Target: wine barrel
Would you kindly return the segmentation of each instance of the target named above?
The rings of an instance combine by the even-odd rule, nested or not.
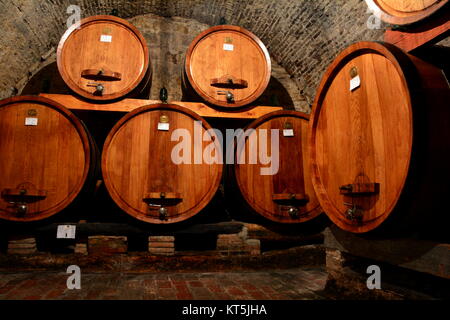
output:
[[[186,53],[184,77],[182,84],[186,96],[190,96],[194,93],[205,101],[215,106],[230,108],[240,107],[250,104],[260,97],[268,86],[271,74],[271,63],[269,54],[262,41],[249,31],[237,26],[225,25],[219,25],[208,29],[199,34],[191,43]]]
[[[307,134],[309,115],[300,112],[283,110],[270,113],[252,122],[246,129],[247,134],[241,137],[236,146],[234,174],[238,187],[247,204],[259,215],[274,222],[290,224],[306,222],[316,217],[322,212],[311,182],[307,144]],[[271,166],[265,161],[261,161],[261,154],[267,154],[262,149],[261,145],[266,145],[272,157],[272,171],[263,172],[260,170]],[[278,136],[278,147],[276,140],[271,140],[274,134]],[[274,155],[278,152],[278,158]]]
[[[95,144],[81,121],[63,106],[51,100],[42,97],[20,96],[0,101],[0,190],[1,194],[0,203],[0,218],[4,220],[23,222],[39,221],[51,217],[69,206],[86,188],[90,182],[95,183],[94,177],[97,158]]]
[[[393,45],[373,42],[361,42],[353,45],[343,51],[330,66],[324,76],[317,93],[310,124],[310,141],[313,185],[322,207],[331,220],[342,229],[356,233],[365,233],[376,230],[386,234],[391,232],[407,233],[427,224],[436,229],[438,221],[443,221],[442,210],[449,211],[444,201],[449,193],[450,130],[449,85],[441,70],[406,53]]]
[[[370,10],[377,16],[385,22],[396,25],[405,25],[417,22],[427,18],[438,10],[448,4],[448,0],[371,0],[365,0]]]
[[[222,161],[215,162],[203,157],[204,152],[213,156],[221,154],[220,147],[216,142],[215,134],[207,122],[195,113],[181,106],[165,104],[157,104],[138,108],[123,117],[112,129],[105,142],[102,155],[102,171],[106,188],[114,201],[122,210],[138,220],[153,224],[169,224],[184,221],[199,213],[211,200],[216,193],[220,184],[223,167]],[[215,140],[207,142],[208,138]]]
[[[112,16],[100,15],[86,18],[80,21],[79,25],[75,24],[70,27],[61,38],[57,52],[57,65],[61,76],[70,89],[79,95],[90,100],[101,101],[118,99],[128,95],[147,98],[151,80],[151,71],[148,48],[145,40],[141,33],[132,25],[125,20]]]

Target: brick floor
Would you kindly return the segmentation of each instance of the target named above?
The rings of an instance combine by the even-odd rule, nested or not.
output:
[[[69,290],[66,285],[68,274],[59,272],[0,273],[0,300],[33,300],[100,299],[111,300],[109,299],[138,300],[144,299],[153,300],[235,300],[288,300],[325,299],[320,293],[324,289],[327,275],[323,268],[308,268],[266,272],[192,273],[150,273],[146,274],[98,273],[81,273],[81,290]]]

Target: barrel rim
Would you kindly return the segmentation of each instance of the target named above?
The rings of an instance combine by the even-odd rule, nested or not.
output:
[[[416,86],[411,68],[411,60],[405,52],[397,47],[388,43],[378,42],[363,41],[352,44],[341,52],[330,65],[324,75],[318,88],[316,96],[311,113],[311,119],[309,125],[309,149],[312,183],[319,201],[326,214],[332,222],[342,229],[348,231],[355,233],[365,233],[375,229],[388,219],[394,209],[400,202],[402,191],[406,186],[411,169],[414,138],[414,131],[411,130],[409,143],[410,147],[407,168],[402,180],[401,188],[397,191],[396,200],[390,207],[385,209],[383,214],[362,226],[351,225],[343,223],[341,219],[338,218],[341,214],[335,210],[334,206],[329,199],[326,190],[323,185],[317,164],[315,144],[318,120],[322,104],[330,84],[334,79],[343,65],[361,53],[373,53],[382,55],[393,64],[400,76],[408,98],[408,107],[410,115],[410,128],[414,128],[414,117],[412,111],[415,105],[412,99],[414,90]]]
[[[239,174],[240,165],[236,161],[238,155],[236,151],[237,145],[235,147],[235,154],[234,177],[242,196],[247,204],[256,212],[266,218],[276,223],[291,224],[300,224],[312,220],[317,217],[323,212],[319,202],[318,201],[317,205],[308,211],[308,215],[297,219],[279,219],[270,211],[258,206],[254,203],[247,200],[247,196],[243,194],[245,189],[243,185]],[[310,115],[303,112],[291,110],[279,110],[267,114],[255,120],[248,125],[245,129],[254,129],[258,127],[266,121],[281,117],[293,117],[308,121],[310,120]],[[240,142],[243,139],[247,140],[249,137],[241,137]],[[306,154],[305,159],[308,157]],[[307,145],[307,139],[306,141],[306,147]]]
[[[187,77],[190,85],[199,96],[210,104],[220,107],[231,108],[240,108],[249,105],[260,97],[268,87],[271,76],[271,62],[270,55],[267,48],[261,40],[254,34],[248,30],[242,27],[233,25],[217,25],[219,26],[214,26],[205,30],[196,36],[187,49],[185,57],[184,69],[184,73]],[[261,50],[265,58],[267,68],[266,69],[266,76],[263,81],[261,86],[257,89],[255,94],[242,100],[238,103],[231,103],[221,102],[201,94],[201,90],[194,80],[190,71],[191,59],[192,53],[198,43],[208,35],[217,31],[225,31],[227,30],[239,32],[251,38]]]
[[[449,0],[442,0],[425,9],[425,10],[413,12],[410,14],[402,17],[394,15],[388,12],[383,6],[379,4],[378,0],[365,0],[368,7],[375,15],[385,22],[390,24],[397,25],[406,25],[415,23],[425,19],[439,10],[447,4],[448,4]]]
[[[144,79],[147,76],[151,76],[150,59],[149,50],[145,39],[140,31],[136,27],[126,20],[114,16],[106,15],[95,15],[82,19],[79,24],[75,23],[69,28],[66,31],[61,38],[57,50],[57,66],[62,78],[69,88],[79,95],[90,100],[99,101],[108,101],[117,99],[126,96],[135,90]],[[93,22],[99,22],[97,21],[110,22],[114,22],[123,25],[133,33],[134,33],[141,43],[144,54],[144,66],[138,78],[126,89],[116,93],[105,96],[95,96],[83,90],[75,83],[71,79],[66,72],[61,60],[65,43],[76,30],[86,24]]]
[[[107,164],[107,154],[113,138],[118,131],[126,122],[142,113],[158,110],[169,110],[183,113],[196,120],[201,121],[204,128],[208,130],[213,129],[208,122],[193,111],[179,105],[173,104],[156,103],[137,108],[127,114],[116,123],[109,133],[104,144],[101,157],[101,169],[104,182],[107,190],[114,202],[127,214],[134,218],[147,223],[163,225],[178,223],[189,219],[196,215],[208,205],[215,195],[220,186],[224,167],[223,164],[214,164],[218,168],[216,177],[212,185],[216,187],[211,188],[197,205],[180,215],[169,220],[165,221],[144,215],[144,214],[128,205],[122,198],[115,189],[109,178],[108,173],[106,170]],[[210,133],[217,139],[215,132],[211,130]],[[217,147],[221,148],[220,144],[216,144]],[[121,201],[116,200],[121,199]]]
[[[87,179],[89,171],[92,165],[91,162],[91,148],[89,140],[89,136],[80,119],[79,119],[67,108],[58,102],[51,99],[39,96],[15,96],[0,101],[0,108],[12,104],[24,102],[41,104],[56,110],[64,115],[75,127],[81,139],[85,156],[85,164],[83,173],[80,184],[75,188],[71,195],[53,207],[31,217],[24,219],[11,217],[7,218],[0,216],[1,219],[20,222],[28,222],[44,220],[60,212],[69,206],[82,191]]]

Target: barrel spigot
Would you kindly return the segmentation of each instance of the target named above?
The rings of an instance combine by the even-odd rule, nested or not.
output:
[[[228,103],[233,103],[234,101],[234,95],[233,93],[229,91],[220,90],[216,92],[218,93],[216,94],[221,95],[225,95]]]

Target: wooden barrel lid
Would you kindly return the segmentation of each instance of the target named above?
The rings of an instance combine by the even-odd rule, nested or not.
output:
[[[367,232],[376,228],[390,215],[399,200],[408,175],[412,150],[413,126],[411,87],[412,80],[408,72],[407,55],[390,45],[372,42],[361,42],[353,45],[342,52],[331,65],[325,74],[318,91],[312,113],[311,124],[311,154],[313,185],[322,207],[331,220],[344,230],[359,233]]]
[[[366,0],[368,7],[378,16],[384,21],[391,24],[401,25],[410,24],[425,19],[448,3],[448,0]]]
[[[256,100],[264,91],[267,87],[271,76],[271,63],[269,54],[263,43],[255,35],[241,27],[226,25],[221,25],[207,29],[196,37],[188,48],[185,63],[185,72],[189,82],[198,95],[211,104],[223,107],[239,107],[247,105]],[[233,100],[228,100],[225,92],[232,92]]]
[[[78,29],[76,23],[67,30],[60,40],[57,52],[57,62],[59,71],[66,84],[76,93],[86,98],[94,100],[112,100],[125,96],[139,86],[149,71],[149,53],[145,39],[137,29],[125,20],[112,16],[100,15],[86,18],[81,21]]]
[[[248,203],[257,213],[270,220],[281,223],[299,223],[308,221],[316,217],[322,212],[311,182],[307,144],[308,125],[309,115],[294,111],[277,111],[268,114],[251,123],[247,128],[255,130],[251,135],[245,138],[245,149],[237,145],[235,171],[237,183],[242,194]],[[253,165],[250,160],[250,154],[258,155],[250,152],[251,140],[257,137],[258,151],[260,150],[259,140],[265,133],[268,137],[266,145],[271,144],[271,129],[279,130],[279,162],[277,174],[271,175],[261,175],[261,168],[266,168],[271,166],[263,163],[259,160]],[[244,151],[247,158],[244,164],[239,164],[238,160]],[[267,148],[273,157],[273,146]],[[276,170],[276,165],[272,167]]]
[[[157,104],[138,108],[121,119],[114,127],[108,136],[104,145],[102,157],[102,170],[105,184],[111,196],[120,208],[130,215],[142,221],[155,224],[167,224],[183,221],[195,215],[209,203],[218,189],[222,177],[223,163],[208,164],[202,157],[208,146],[215,146],[212,141],[196,142],[194,148],[194,130],[202,135],[215,139],[215,133],[207,130],[211,129],[208,123],[194,112],[180,106],[167,104]],[[172,159],[172,154],[186,156],[185,163],[175,163]],[[180,144],[179,138],[186,144],[186,148],[191,148],[191,153],[179,150]],[[189,134],[192,138],[190,142],[176,136],[180,133]],[[161,212],[160,206],[166,208],[167,212]],[[193,163],[197,159],[198,164]]]
[[[51,216],[59,212],[68,206],[80,192],[87,178],[90,167],[90,146],[88,136],[81,122],[69,111],[61,105],[49,99],[38,97],[21,96],[0,101],[0,167],[0,218],[13,221],[37,221]],[[19,204],[26,204],[26,212],[20,210]]]

